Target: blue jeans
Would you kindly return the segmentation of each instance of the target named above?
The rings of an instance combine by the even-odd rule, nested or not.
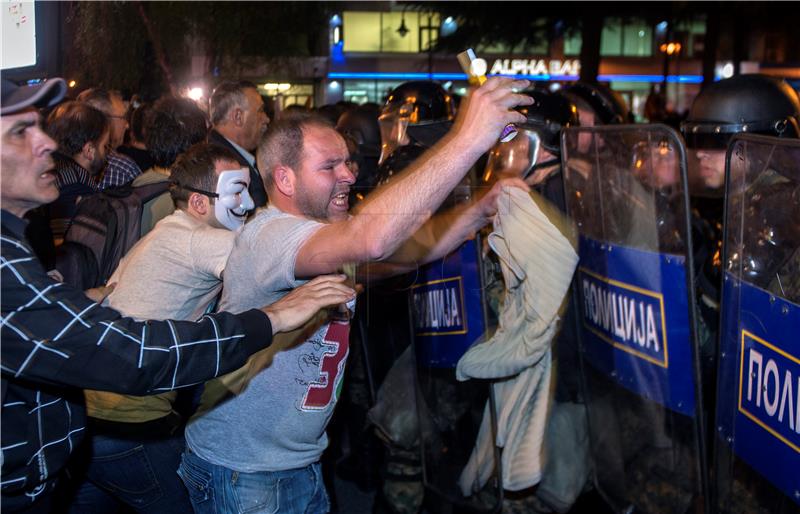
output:
[[[322,478],[321,467],[318,462],[302,468],[282,471],[246,473],[234,471],[227,468],[209,463],[187,449],[182,458],[178,473],[189,491],[190,500],[196,514],[323,514],[329,512],[329,501]]]
[[[182,429],[178,435],[145,441],[99,435],[91,435],[91,457],[84,477],[70,503],[68,511],[75,514],[98,514],[115,512],[120,504],[125,504],[138,513],[157,514],[174,514],[191,513],[191,506],[186,489],[176,473],[185,444]]]

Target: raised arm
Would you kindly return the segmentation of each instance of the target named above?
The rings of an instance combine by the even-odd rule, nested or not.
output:
[[[329,225],[318,230],[302,247],[295,264],[295,275],[300,278],[336,271],[344,263],[386,259],[394,253],[406,239],[421,227],[468,171],[474,162],[496,142],[506,124],[524,122],[524,116],[511,109],[516,106],[529,104],[532,100],[529,96],[516,94],[511,90],[524,88],[529,82],[495,77],[474,91],[462,105],[454,126],[450,133],[387,185],[372,193],[349,220]]]
[[[359,271],[359,280],[364,282],[414,270],[418,265],[423,265],[443,257],[474,236],[477,231],[492,222],[501,202],[508,200],[508,187],[516,187],[529,192],[529,186],[520,178],[508,178],[495,182],[493,187],[475,191],[471,202],[460,205],[431,218],[391,256],[384,261],[365,264]]]

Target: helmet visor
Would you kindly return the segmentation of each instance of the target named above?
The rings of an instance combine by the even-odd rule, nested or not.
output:
[[[406,103],[381,114],[378,120],[381,136],[381,153],[379,159],[379,164],[383,163],[398,147],[406,145],[410,143],[407,131],[414,109],[413,103]]]
[[[541,146],[541,141],[537,132],[518,128],[518,136],[507,142],[497,142],[490,151],[483,178],[485,182],[491,182],[506,177],[525,177],[537,161]]]

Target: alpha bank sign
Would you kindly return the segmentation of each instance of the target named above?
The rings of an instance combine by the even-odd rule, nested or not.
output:
[[[536,75],[541,76],[545,75],[554,76],[579,76],[580,72],[580,61],[577,59],[569,59],[565,60],[555,59],[540,59],[498,58],[493,61],[490,68],[484,59],[477,59],[477,61],[483,61],[483,68],[488,70],[488,73],[494,75]],[[480,64],[475,68],[480,67]]]

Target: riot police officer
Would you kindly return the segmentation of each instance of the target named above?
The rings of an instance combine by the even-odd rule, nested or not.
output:
[[[577,82],[562,89],[560,93],[567,98],[577,107],[581,126],[592,126],[627,123],[633,123],[633,117],[625,101],[619,93],[603,85],[584,82]]]
[[[754,74],[736,76],[711,84],[696,97],[690,109],[687,120],[680,126],[690,152],[690,190],[696,196],[721,196],[723,192],[725,150],[732,135],[741,132],[796,138],[800,136],[800,101],[796,92],[785,81],[767,76]]]
[[[381,146],[379,182],[387,181],[395,173],[403,169],[426,150],[431,147],[448,132],[455,117],[455,107],[452,97],[440,84],[429,81],[412,81],[401,84],[391,92],[380,114],[379,121],[381,136]]]
[[[800,101],[794,91],[785,81],[762,75],[738,75],[709,85],[695,98],[686,121],[680,126],[688,147],[689,188],[692,199],[692,221],[695,273],[697,284],[701,346],[709,369],[713,369],[713,350],[718,322],[722,235],[722,220],[726,148],[733,134],[743,132],[794,138],[800,137]]]

